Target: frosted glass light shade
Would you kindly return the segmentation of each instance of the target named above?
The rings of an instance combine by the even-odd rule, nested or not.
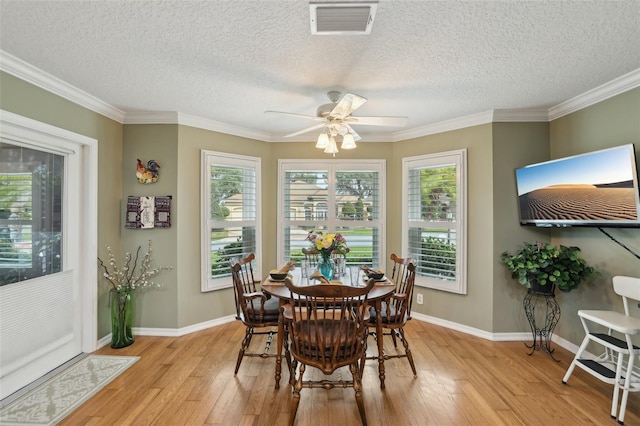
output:
[[[324,151],[325,153],[334,154],[338,152],[339,152],[337,147],[335,139],[332,136],[329,140],[328,144],[325,149]]]
[[[343,136],[343,140],[341,146],[341,148],[347,150],[351,149],[355,149],[357,146],[354,139],[353,135],[349,133],[348,133]]]
[[[329,139],[326,133],[321,133],[318,138],[317,142],[315,146],[317,148],[322,149],[326,148],[329,142]]]

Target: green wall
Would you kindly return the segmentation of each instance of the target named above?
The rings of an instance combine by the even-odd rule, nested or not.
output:
[[[467,148],[467,204],[468,208],[467,225],[467,242],[468,246],[467,267],[467,294],[463,295],[417,287],[413,293],[423,293],[424,305],[413,304],[413,311],[448,321],[488,331],[493,329],[492,318],[493,303],[492,296],[492,232],[493,227],[492,212],[493,199],[492,178],[492,124],[486,124],[394,143],[391,165],[388,169],[389,185],[393,189],[388,192],[388,206],[397,206],[397,208],[387,208],[388,231],[388,247],[401,247],[401,213],[400,209],[402,192],[397,189],[401,187],[402,158],[407,157],[463,149]]]
[[[161,266],[170,266],[174,268],[170,271],[164,271],[152,279],[156,282],[164,284],[161,289],[152,288],[135,291],[134,324],[139,327],[176,328],[178,323],[178,306],[177,302],[179,289],[182,284],[177,277],[181,277],[182,270],[177,262],[179,249],[176,243],[179,227],[176,223],[177,216],[175,204],[179,202],[177,187],[178,166],[176,161],[178,149],[178,125],[160,124],[158,125],[124,125],[124,132],[122,187],[122,202],[120,206],[121,221],[122,251],[133,253],[140,245],[142,253],[146,253],[149,239],[152,243],[152,267]],[[133,229],[124,228],[127,200],[128,196],[167,196],[172,195],[172,224],[171,228]],[[142,184],[138,182],[136,175],[137,158],[145,165],[152,159],[160,165],[158,182],[151,184]]]
[[[514,332],[527,330],[528,324],[521,304],[528,290],[511,278],[507,270],[500,261],[500,254],[506,250],[511,251],[526,241],[549,241],[548,230],[543,228],[525,227],[519,225],[517,204],[518,200],[515,179],[515,169],[532,163],[549,160],[549,123],[493,123],[492,181],[493,193],[493,241],[491,266],[493,277],[493,294],[492,333]]]
[[[578,345],[585,335],[577,315],[578,309],[612,309],[622,312],[623,308],[620,298],[612,290],[611,277],[617,275],[640,276],[640,260],[611,240],[596,228],[571,228],[554,230],[551,235],[552,243],[580,247],[586,260],[600,271],[601,276],[569,293],[560,294],[557,298],[562,310],[562,317],[557,329],[557,334]],[[550,123],[551,159],[631,143],[635,144],[636,158],[640,160],[640,87],[614,97],[555,120]],[[605,229],[613,236],[636,253],[640,255],[640,228],[628,229]]]
[[[419,287],[416,291],[426,296],[424,305],[413,304],[415,312],[492,333],[529,331],[521,308],[525,290],[512,281],[498,259],[501,251],[513,249],[524,241],[543,240],[581,246],[585,257],[603,273],[599,278],[571,293],[558,295],[563,314],[555,332],[576,345],[584,337],[575,312],[582,307],[620,309],[618,298],[611,293],[610,277],[617,274],[639,275],[639,261],[596,229],[541,230],[518,225],[514,169],[526,164],[631,142],[640,150],[640,89],[635,89],[548,123],[492,123],[393,143],[361,142],[356,150],[339,152],[337,159],[385,159],[387,172],[387,254],[399,250],[401,242],[401,158],[464,148],[468,149],[468,294],[461,295]],[[155,264],[173,266],[174,270],[160,274],[157,280],[165,284],[164,289],[149,291],[137,298],[135,323],[137,327],[175,330],[213,321],[235,313],[231,289],[200,293],[200,149],[261,157],[262,161],[263,213],[263,269],[275,265],[277,163],[280,158],[317,159],[319,163],[331,159],[311,143],[268,143],[181,125],[123,125],[4,73],[0,73],[0,108],[94,138],[99,141],[99,209],[98,253],[105,258],[105,245],[111,245],[115,253],[130,251],[152,238]],[[172,227],[168,229],[136,230],[123,229],[126,198],[130,195],[173,195]],[[161,166],[159,182],[153,185],[140,185],[135,178],[136,158],[146,161],[154,158]],[[100,283],[98,336],[109,334],[107,287]],[[616,229],[614,234],[636,251],[640,251],[640,232],[636,229]]]
[[[178,199],[174,206],[177,222],[178,236],[176,245],[179,253],[176,261],[179,266],[178,315],[177,327],[184,327],[235,314],[234,296],[231,288],[203,293],[201,292],[200,229],[201,204],[200,199],[200,160],[201,150],[215,151],[252,156],[262,158],[262,184],[264,189],[270,186],[265,183],[275,171],[269,169],[270,147],[267,143],[186,126],[178,126],[178,150],[176,158],[178,175],[176,175]],[[267,203],[263,211],[263,225],[268,225],[268,219],[273,217],[265,213],[270,210],[268,197],[263,195],[263,200]],[[262,249],[265,254],[269,251],[264,244]],[[263,243],[269,239],[263,237]],[[274,203],[271,209],[275,209]]]

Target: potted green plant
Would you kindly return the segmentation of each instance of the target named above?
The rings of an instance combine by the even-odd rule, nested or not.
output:
[[[501,254],[501,262],[506,265],[513,278],[523,285],[535,292],[553,294],[556,287],[563,292],[568,292],[574,289],[583,281],[596,272],[594,268],[587,265],[587,261],[580,256],[581,252],[578,247],[557,246],[547,243],[536,242],[526,243],[513,254],[506,251]]]

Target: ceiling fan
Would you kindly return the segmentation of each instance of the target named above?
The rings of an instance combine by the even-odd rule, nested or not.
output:
[[[393,116],[381,116],[355,117],[350,114],[365,103],[368,99],[352,93],[342,94],[338,91],[330,91],[326,94],[331,102],[318,107],[315,116],[277,111],[265,111],[265,113],[272,113],[319,121],[320,123],[284,136],[292,137],[318,129],[323,129],[318,139],[317,148],[325,148],[325,152],[336,154],[335,139],[338,135],[343,138],[342,149],[351,149],[356,147],[355,142],[362,139],[352,127],[354,125],[364,125],[398,127],[404,127],[407,123],[407,117]]]

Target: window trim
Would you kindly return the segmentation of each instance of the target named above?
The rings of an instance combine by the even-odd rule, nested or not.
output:
[[[456,240],[459,250],[456,251],[456,281],[441,280],[416,274],[415,285],[459,294],[467,294],[467,253],[468,249],[467,236],[467,149],[450,151],[403,158],[402,163],[402,190],[402,247],[404,253],[409,253],[409,230],[410,226],[409,215],[409,195],[406,190],[409,186],[409,170],[420,167],[429,166],[436,166],[454,163],[456,167],[456,190],[457,194],[456,213]]]
[[[277,196],[279,201],[277,205],[277,265],[282,264],[290,259],[284,259],[284,240],[280,237],[284,234],[285,220],[284,203],[282,202],[284,195],[284,177],[286,172],[291,169],[302,170],[312,170],[325,169],[330,172],[328,177],[330,185],[334,185],[334,171],[367,171],[374,170],[378,172],[380,177],[379,186],[379,201],[380,209],[378,222],[380,231],[379,248],[381,267],[385,267],[386,257],[386,160],[382,159],[352,160],[327,160],[320,163],[316,160],[290,159],[278,159]],[[354,227],[370,225],[370,221],[343,221],[330,217],[327,221],[329,232],[334,232],[337,226],[345,225]],[[328,198],[327,212],[335,212],[335,200],[332,196]],[[292,225],[299,224],[293,220]]]
[[[211,188],[210,177],[211,165],[219,165],[237,167],[254,168],[256,177],[256,186],[255,190],[256,198],[256,216],[255,221],[235,221],[229,223],[235,226],[244,226],[250,223],[255,223],[256,235],[256,246],[255,251],[256,259],[262,259],[262,234],[261,169],[261,158],[207,150],[201,150],[201,190],[200,194],[201,208],[201,292],[208,292],[232,287],[232,282],[230,277],[211,278],[211,245],[210,230],[212,226],[210,199]],[[261,276],[260,264],[256,263],[254,270],[257,276]]]

